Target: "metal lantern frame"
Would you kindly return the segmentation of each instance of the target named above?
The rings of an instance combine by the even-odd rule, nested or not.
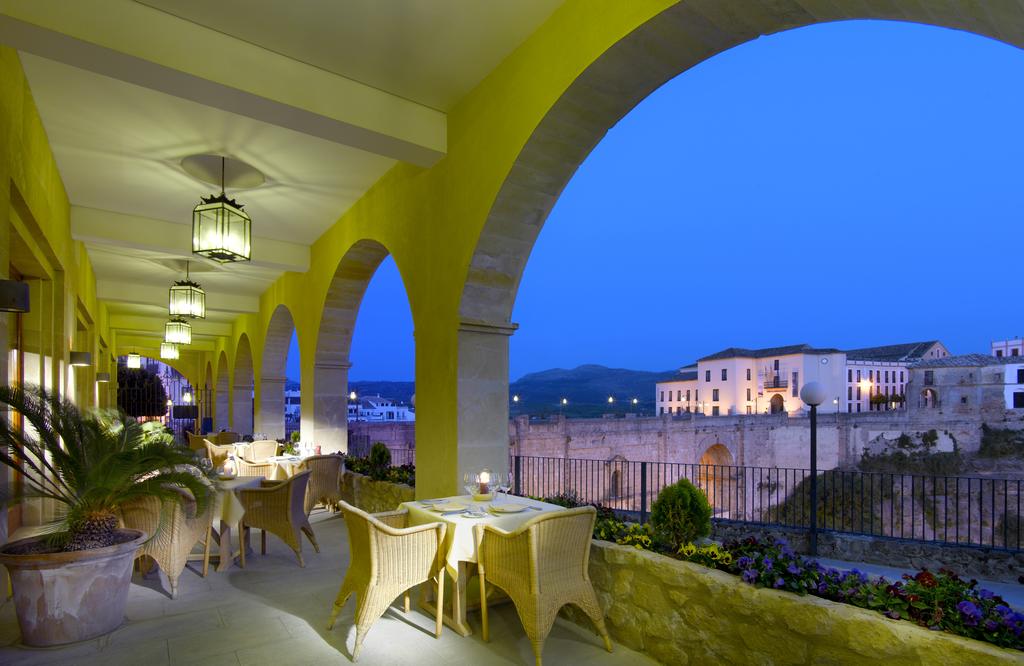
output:
[[[185,345],[191,344],[192,338],[192,327],[183,317],[175,317],[165,323],[165,333],[164,342]]]
[[[160,359],[175,360],[180,359],[180,352],[177,344],[169,342],[162,342],[160,348]]]
[[[141,369],[141,355],[137,353],[134,352],[127,354],[126,367],[130,369]]]
[[[227,197],[224,190],[224,168],[225,158],[222,156],[221,190],[220,194],[201,198],[201,203],[194,208],[192,241],[193,253],[221,263],[251,261],[251,219],[238,202]]]
[[[174,317],[186,317],[194,319],[205,319],[206,313],[205,292],[199,284],[189,278],[189,270],[188,263],[186,263],[186,280],[177,280],[169,290],[169,316]]]

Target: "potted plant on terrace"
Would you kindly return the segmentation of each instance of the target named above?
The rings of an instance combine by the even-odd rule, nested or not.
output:
[[[0,499],[4,506],[37,497],[57,504],[57,519],[40,535],[0,546],[0,559],[11,575],[15,605],[24,644],[35,646],[47,646],[89,639],[112,631],[122,623],[135,552],[148,536],[141,531],[118,528],[120,506],[143,497],[155,497],[165,502],[183,502],[189,499],[177,490],[188,489],[201,513],[211,498],[211,484],[194,466],[192,452],[177,446],[158,423],[141,424],[120,412],[81,413],[71,402],[56,398],[37,388],[21,389],[1,386],[0,401],[23,417],[23,427],[14,427],[9,419],[0,418],[0,460],[17,474]]]

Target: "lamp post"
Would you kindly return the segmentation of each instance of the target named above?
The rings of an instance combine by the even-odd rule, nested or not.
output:
[[[817,555],[817,438],[816,434],[817,424],[817,407],[825,401],[827,395],[824,388],[819,382],[813,381],[805,384],[800,391],[800,399],[810,407],[810,473],[811,477],[810,498],[810,517],[809,550],[812,557]]]

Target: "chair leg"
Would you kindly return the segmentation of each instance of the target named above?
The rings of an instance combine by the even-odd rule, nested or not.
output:
[[[240,523],[239,526],[239,533],[238,535],[240,547],[240,567],[244,569],[246,565],[246,546],[249,527],[245,526]],[[230,544],[229,542],[228,547],[230,553]]]
[[[482,638],[485,642],[489,641],[489,626],[488,609],[486,597],[486,588],[485,575],[483,571],[478,571],[478,576],[480,588],[481,617],[482,619]]]
[[[207,528],[204,549],[202,573],[202,577],[207,577],[210,557],[210,550],[212,538],[212,522]]]
[[[350,596],[351,596],[352,592],[347,586],[347,581],[343,581],[341,588],[339,589],[339,593],[335,600],[329,620],[327,624],[327,629],[329,630],[333,629],[337,617]]]
[[[178,577],[168,575],[168,578],[170,586],[170,592],[172,600],[177,598],[178,584]]]
[[[301,528],[303,532],[309,540],[313,546],[316,553],[320,553],[320,549],[314,533],[310,525],[306,525]]]
[[[438,572],[437,576],[438,586],[436,598],[436,614],[435,623],[436,621],[435,634],[436,638],[440,638],[442,632],[443,622],[443,616],[445,572],[442,567]]]
[[[357,661],[364,640],[368,629],[363,629],[357,626],[356,641],[353,648],[352,659],[353,662]]]
[[[407,614],[410,612],[410,596],[408,590],[403,594],[403,599],[404,603],[403,612]]]

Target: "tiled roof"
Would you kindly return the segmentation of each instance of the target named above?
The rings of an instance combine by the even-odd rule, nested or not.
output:
[[[940,341],[932,340],[931,341],[915,342],[865,348],[846,350],[848,360],[900,361],[910,361],[922,358],[927,351]]]
[[[758,349],[752,349],[731,347],[702,358],[698,361],[705,361],[735,358],[760,358],[798,354],[812,354],[819,355],[824,354],[841,353],[839,349],[829,348],[814,348],[807,344],[799,344],[786,346]]]
[[[924,359],[912,364],[911,367],[916,368],[970,367],[982,367],[1012,364],[1024,364],[1024,357],[996,357],[984,354],[975,353],[934,359]]]
[[[680,372],[679,376],[677,381],[682,381],[697,380],[698,373],[695,369],[694,371]]]

